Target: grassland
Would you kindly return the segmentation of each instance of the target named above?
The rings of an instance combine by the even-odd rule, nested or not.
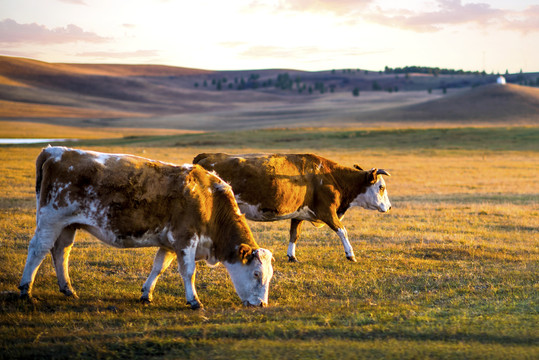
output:
[[[130,153],[177,163],[190,162],[197,153],[207,151],[245,152],[272,151],[315,152],[344,164],[386,168],[394,175],[386,180],[393,211],[384,215],[361,209],[351,209],[344,218],[359,263],[347,263],[338,237],[326,228],[305,227],[296,249],[300,263],[286,263],[288,222],[249,223],[259,244],[274,251],[276,259],[268,309],[243,309],[224,268],[198,264],[197,287],[206,310],[193,312],[185,307],[182,281],[172,266],[157,284],[154,303],[147,307],[137,303],[140,288],[151,267],[154,249],[120,250],[107,247],[85,233],[79,233],[71,257],[71,277],[80,300],[67,300],[57,290],[55,274],[49,256],[40,268],[33,293],[41,300],[35,305],[19,301],[17,289],[35,223],[34,162],[40,146],[0,148],[0,358],[145,358],[225,359],[236,358],[349,359],[374,358],[405,359],[538,359],[539,249],[539,145],[537,128],[494,127],[486,128],[367,130],[280,130],[194,134],[83,141],[78,146],[103,151]]]

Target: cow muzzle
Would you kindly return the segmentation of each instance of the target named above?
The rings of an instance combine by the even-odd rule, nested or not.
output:
[[[243,304],[244,306],[249,307],[266,307],[268,306],[266,302],[262,301],[261,300],[258,304],[254,304],[248,301],[244,301]]]

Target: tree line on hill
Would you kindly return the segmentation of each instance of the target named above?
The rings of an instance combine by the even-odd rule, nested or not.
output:
[[[480,75],[485,76],[488,74],[483,70],[482,72],[476,71],[465,71],[461,69],[457,70],[453,69],[448,69],[436,67],[413,66],[409,66],[393,68],[385,66],[384,73],[389,74],[407,74],[414,73],[425,74],[429,74],[434,76],[443,75]]]
[[[323,76],[303,78],[298,75],[294,76],[287,73],[279,73],[273,78],[261,79],[260,74],[252,73],[247,76],[236,76],[230,80],[225,76],[214,77],[193,83],[195,88],[213,88],[219,91],[226,90],[239,90],[274,89],[291,92],[295,90],[298,94],[333,93],[338,87],[349,89],[353,96],[359,96],[361,91],[386,91],[390,93],[400,91],[399,85],[410,83],[410,73],[429,74],[435,77],[439,75],[472,75],[483,79],[472,83],[468,80],[464,80],[448,83],[441,81],[436,85],[430,85],[425,88],[430,94],[434,88],[441,89],[445,93],[449,87],[478,86],[492,81],[497,75],[492,74],[488,75],[485,72],[435,68],[431,67],[409,66],[398,68],[391,68],[386,66],[383,72],[381,71],[377,74],[394,74],[396,79],[384,78],[377,78],[370,80],[366,77],[362,79],[361,83],[346,76],[355,73],[350,69],[343,69],[341,73],[333,69],[330,76]],[[506,71],[506,78],[508,82],[531,86],[539,86],[539,77],[535,80],[529,76],[525,76],[521,70],[520,74],[509,75]],[[369,75],[369,71],[364,71],[364,75]],[[405,76],[398,79],[401,74]]]

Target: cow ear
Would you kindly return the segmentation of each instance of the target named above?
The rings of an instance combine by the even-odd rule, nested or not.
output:
[[[376,183],[378,175],[377,172],[378,170],[375,168],[374,168],[370,170],[368,176],[368,181],[372,184]]]
[[[358,170],[363,171],[363,170],[358,164],[354,164],[353,167]]]
[[[241,244],[238,249],[238,253],[239,257],[243,264],[245,264],[250,261],[253,256],[253,252],[251,247],[249,245],[245,244]]]

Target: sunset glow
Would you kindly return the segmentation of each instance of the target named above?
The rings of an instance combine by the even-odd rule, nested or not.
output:
[[[50,62],[159,64],[219,70],[272,68],[292,68],[306,70],[353,68],[380,70],[387,66],[394,67],[414,65],[493,72],[539,71],[539,4],[530,0],[479,0],[473,1],[451,0],[416,0],[404,2],[391,0],[339,0],[335,1],[277,0],[186,1],[182,0],[123,1],[119,0],[0,0],[0,55],[27,57]]]

